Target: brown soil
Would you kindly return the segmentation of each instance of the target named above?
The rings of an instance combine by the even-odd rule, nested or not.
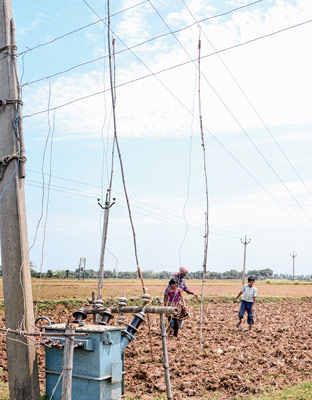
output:
[[[40,299],[50,300],[71,299],[77,298],[82,299],[90,298],[93,290],[97,293],[98,280],[83,280],[53,279],[32,279],[33,296],[34,300],[38,299],[39,285],[40,287]],[[280,297],[298,297],[311,296],[312,290],[312,283],[293,284],[292,282],[279,284],[279,280],[273,284],[268,284],[264,281],[257,281],[256,286],[261,297],[269,296]],[[134,296],[138,296],[142,294],[142,288],[140,280],[120,279],[116,280],[106,280],[102,292],[104,298],[124,296],[130,298]],[[235,280],[207,280],[205,284],[204,291],[204,296],[227,295],[236,296],[242,286],[241,281]],[[163,295],[164,287],[167,286],[168,280],[146,279],[145,284],[148,289],[149,294],[155,297]],[[201,280],[187,280],[187,283],[191,290],[199,294],[201,290]],[[0,300],[3,299],[2,278],[0,278]]]
[[[199,338],[199,311],[190,308],[190,318],[183,323],[178,339],[168,337],[168,346],[171,381],[175,400],[191,399],[210,399],[213,394],[220,400],[227,400],[277,389],[311,379],[312,363],[312,314],[311,301],[290,301],[278,303],[264,303],[256,305],[256,323],[252,332],[248,332],[246,321],[239,329],[235,327],[239,305],[227,304],[212,304],[204,307],[203,342],[203,350],[200,349]],[[159,332],[159,316],[150,316],[154,361],[152,361],[147,326],[141,327],[137,335],[137,339],[131,343],[125,351],[126,391],[127,398],[149,400],[166,395],[162,357],[161,338]],[[0,353],[2,369],[0,373],[0,381],[5,383],[7,379],[5,345],[4,336],[0,338]],[[70,314],[68,310],[60,309],[45,314],[52,318],[52,323],[65,322]],[[39,370],[44,369],[44,348],[39,348]],[[41,382],[44,387],[44,376],[41,372]],[[1,326],[5,325],[3,316]]]

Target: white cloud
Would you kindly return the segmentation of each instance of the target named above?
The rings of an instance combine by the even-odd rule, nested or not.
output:
[[[308,99],[312,88],[309,77],[312,66],[312,58],[305,46],[305,39],[311,29],[309,25],[221,54],[225,61],[267,124],[274,126],[299,123],[311,123],[311,116]],[[191,115],[179,103],[153,76],[117,89],[117,110],[120,135],[127,136],[182,136],[190,134],[185,127],[189,126]],[[202,29],[218,49],[300,22],[305,19],[311,10],[311,2],[301,1],[296,4],[287,4],[281,1],[275,4],[265,12],[256,8],[243,10],[232,15],[224,23],[223,19],[214,19],[202,25]],[[209,80],[245,129],[258,128],[261,124],[217,57],[213,56],[202,60],[202,71],[201,88],[204,124],[214,132],[228,132],[239,129],[237,125],[208,85],[205,79]],[[79,130],[80,134],[97,137],[101,129],[103,118],[103,95],[99,95],[58,110],[57,115],[58,122],[70,137]],[[103,71],[95,71],[87,73],[76,73],[58,78],[52,84],[53,107],[81,97],[103,90]],[[134,50],[153,72],[187,61],[188,57],[172,38],[167,37]],[[196,80],[196,68],[190,65],[157,75],[173,94],[185,104],[188,110],[193,110],[194,103],[197,116],[197,94],[193,103]],[[128,12],[116,29],[129,45],[140,42],[149,37],[148,19],[151,15],[151,10],[147,11],[146,7],[136,7]],[[149,73],[137,59],[128,53],[131,61],[124,65],[125,52],[121,58],[117,57],[117,84],[141,77]],[[47,102],[47,85],[43,84],[25,94],[26,114],[42,109]],[[198,31],[196,27],[179,33],[179,38],[192,57],[196,58],[197,51]],[[203,2],[189,3],[198,18],[208,14]],[[202,56],[211,52],[211,47],[202,33]],[[185,9],[175,17],[185,19]],[[105,87],[110,87],[107,80]]]

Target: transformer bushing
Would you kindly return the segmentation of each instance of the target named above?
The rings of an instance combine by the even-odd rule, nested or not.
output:
[[[145,314],[143,311],[136,314],[134,314],[134,318],[132,322],[130,322],[132,323],[127,325],[127,329],[122,331],[121,345],[122,353],[130,341],[134,340],[135,338],[134,334],[138,331],[139,326],[145,321]]]
[[[102,313],[101,314],[101,320],[99,322],[100,325],[108,325],[110,320],[114,318],[113,314],[111,312],[110,308],[108,308]]]
[[[75,320],[72,322],[76,324],[77,323],[80,325],[78,326],[82,326],[84,325],[84,321],[87,317],[87,316],[82,309],[79,309],[79,310],[73,313]]]

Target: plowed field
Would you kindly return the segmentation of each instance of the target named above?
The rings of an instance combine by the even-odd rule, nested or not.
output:
[[[269,390],[273,390],[312,379],[312,304],[310,300],[305,301],[286,300],[276,303],[259,303],[256,307],[256,323],[252,331],[248,333],[246,321],[237,330],[235,326],[239,304],[210,304],[204,306],[203,340],[203,349],[199,343],[199,311],[190,307],[190,318],[184,321],[178,339],[171,337],[167,338],[172,388],[175,400],[189,399],[216,399],[225,400],[243,398]],[[151,357],[148,330],[147,326],[142,326],[137,335],[137,339],[129,344],[125,352],[126,386],[126,395],[132,399],[154,399],[165,398],[164,369],[163,371],[161,341],[159,329],[159,316],[150,316],[154,361]],[[51,318],[53,323],[65,322],[71,313],[67,310],[61,308],[44,314]],[[5,345],[3,336],[1,336],[0,350],[1,366],[0,378],[3,383],[7,380]],[[40,348],[40,371],[44,366],[44,349]],[[41,381],[44,385],[44,376],[41,372]]]

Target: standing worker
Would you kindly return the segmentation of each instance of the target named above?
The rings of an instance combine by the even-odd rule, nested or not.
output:
[[[178,288],[178,282],[176,278],[171,278],[168,285],[169,286],[165,298],[164,303],[165,307],[166,305],[177,308],[177,312],[172,316],[168,316],[169,322],[169,326],[168,333],[173,332],[174,336],[177,337],[182,324],[182,320],[187,318],[188,314],[183,296],[183,290],[180,288]]]
[[[251,275],[248,279],[248,284],[243,286],[242,290],[239,293],[236,298],[233,299],[234,304],[238,298],[242,295],[242,298],[240,310],[238,314],[239,320],[236,324],[237,329],[241,324],[241,322],[246,311],[247,311],[247,323],[250,331],[254,322],[254,307],[256,302],[256,298],[258,294],[255,286],[254,285],[255,279]]]
[[[191,295],[193,295],[197,298],[198,298],[197,294],[191,291],[188,287],[185,282],[185,278],[188,272],[188,270],[184,267],[180,267],[178,272],[173,275],[173,278],[177,280],[178,284],[178,288],[182,289],[182,290]],[[164,296],[166,297],[168,289],[170,288],[170,285],[168,285],[165,291]]]

